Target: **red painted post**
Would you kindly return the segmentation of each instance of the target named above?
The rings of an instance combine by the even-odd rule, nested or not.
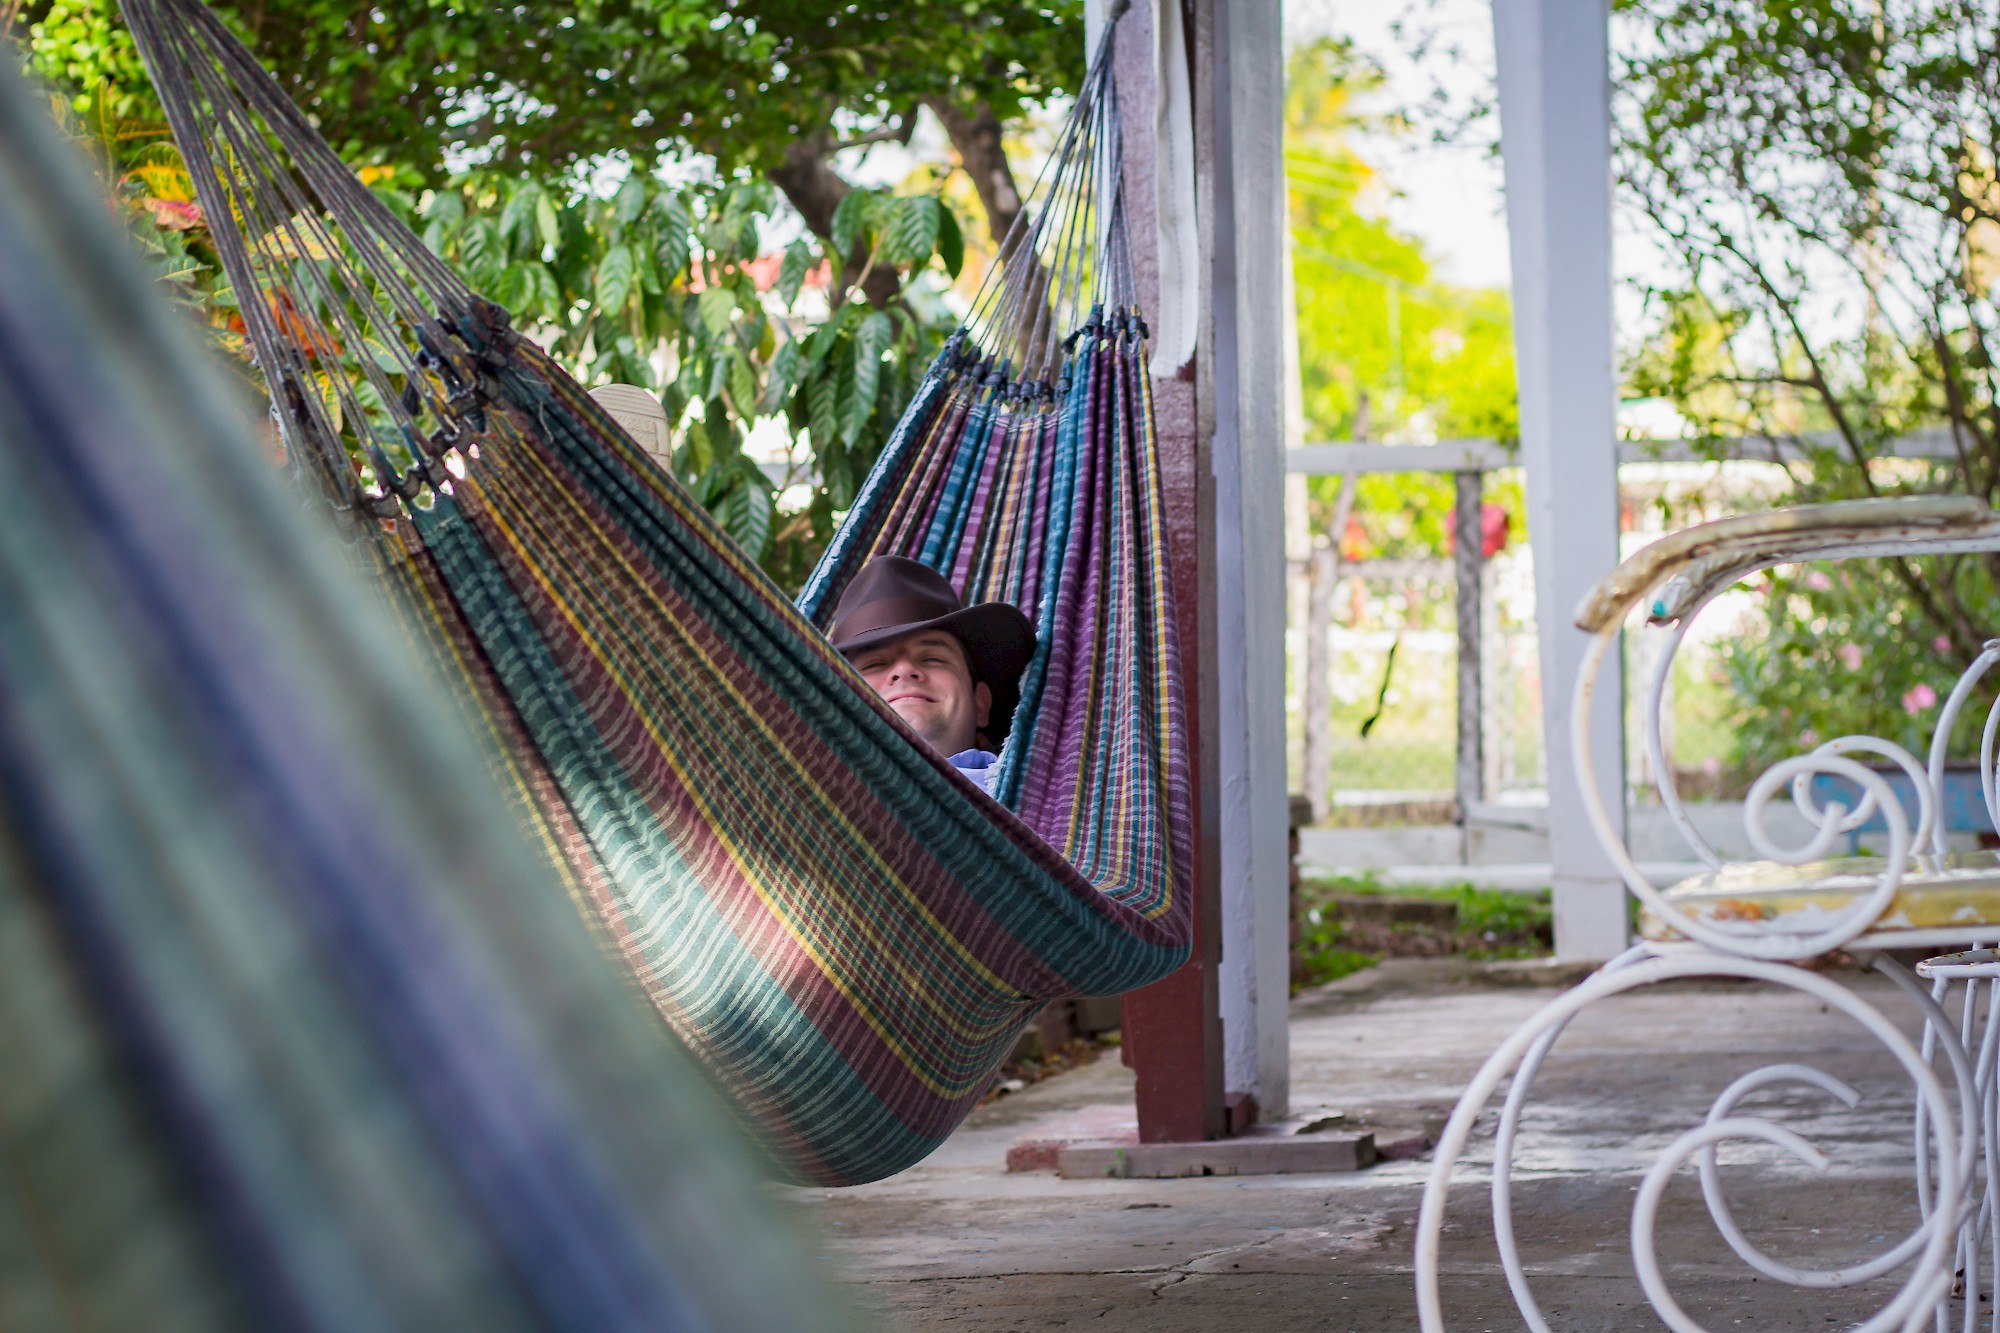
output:
[[[1218,765],[1210,737],[1216,736],[1216,657],[1213,565],[1215,508],[1209,446],[1214,416],[1198,402],[1196,364],[1189,364],[1174,377],[1154,379],[1155,406],[1174,587],[1179,609],[1183,675],[1195,770],[1195,940],[1192,960],[1172,977],[1124,997],[1122,1025],[1125,1059],[1134,1068],[1140,1139],[1145,1142],[1185,1142],[1218,1138],[1225,1132],[1223,1047],[1218,995],[1220,866],[1212,813],[1218,808]],[[1154,178],[1154,64],[1151,5],[1139,0],[1118,24],[1116,70],[1122,108],[1126,189],[1140,297],[1148,310],[1159,310]],[[1210,0],[1196,0],[1186,28],[1194,51],[1197,168],[1207,157],[1200,111],[1206,100]],[[1204,259],[1210,228],[1203,218]],[[1204,331],[1198,363],[1210,341]]]

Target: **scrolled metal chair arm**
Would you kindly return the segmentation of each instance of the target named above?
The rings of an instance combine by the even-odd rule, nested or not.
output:
[[[1578,627],[1595,634],[1620,624],[1630,609],[1667,580],[1679,578],[1671,602],[1682,609],[1700,605],[1717,589],[1749,570],[1776,563],[1942,549],[2000,547],[2000,517],[1981,500],[1971,496],[1916,496],[1838,502],[1795,507],[1710,521],[1666,536],[1630,556],[1594,587],[1579,604],[1574,620]],[[1659,620],[1678,618],[1672,606],[1662,606]]]

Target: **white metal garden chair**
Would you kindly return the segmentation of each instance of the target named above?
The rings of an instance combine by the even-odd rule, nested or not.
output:
[[[2000,856],[1987,852],[1949,855],[1938,814],[1947,746],[1966,701],[2000,659],[2000,639],[1990,641],[1960,676],[1939,717],[1926,761],[1879,737],[1841,736],[1776,764],[1756,780],[1745,803],[1746,832],[1762,860],[1726,863],[1687,819],[1665,758],[1661,713],[1674,656],[1700,610],[1746,574],[1783,563],[2000,550],[2000,517],[1974,498],[1929,497],[1836,503],[1720,520],[1669,536],[1628,559],[1596,587],[1578,610],[1577,625],[1595,637],[1573,700],[1576,769],[1598,835],[1643,909],[1640,942],[1531,1018],[1488,1060],[1466,1090],[1441,1139],[1420,1215],[1416,1259],[1419,1313],[1425,1333],[1441,1333],[1439,1242],[1451,1173],[1483,1108],[1511,1073],[1495,1141],[1491,1200],[1501,1261],[1516,1302],[1532,1330],[1548,1333],[1514,1242],[1510,1166],[1524,1108],[1539,1067],[1574,1015],[1599,1000],[1672,978],[1737,976],[1791,988],[1849,1016],[1899,1063],[1916,1092],[1915,1158],[1921,1225],[1867,1263],[1807,1269],[1766,1255],[1739,1228],[1721,1191],[1716,1149],[1724,1141],[1760,1140],[1818,1167],[1825,1157],[1793,1129],[1739,1107],[1749,1094],[1777,1083],[1811,1085],[1853,1106],[1859,1094],[1832,1075],[1803,1064],[1775,1065],[1747,1074],[1719,1092],[1704,1122],[1678,1137],[1646,1174],[1635,1198],[1631,1240],[1637,1274],[1657,1315],[1679,1333],[1703,1330],[1678,1303],[1659,1265],[1653,1226],[1668,1180],[1691,1159],[1717,1230],[1742,1260],[1767,1277],[1802,1288],[1842,1288],[1901,1274],[1896,1294],[1860,1327],[1868,1333],[1979,1325],[1981,1290],[1990,1295],[2000,1262],[1994,1146],[2000,1130],[2000,952],[1976,947],[2000,942]],[[1591,690],[1629,615],[1641,607],[1670,635],[1646,683],[1646,740],[1665,807],[1708,870],[1662,891],[1643,876],[1602,805],[1585,741]],[[1839,949],[1861,950],[1951,946],[1969,951],[1920,964],[1930,988],[1883,958],[1876,963],[1926,1019],[1923,1038],[1914,1043],[1866,998],[1804,964]],[[1768,805],[1787,790],[1815,831],[1802,847],[1778,847],[1765,829]],[[1879,814],[1889,836],[1886,857],[1829,858],[1839,839]],[[1981,749],[1982,790],[1989,813],[2000,828],[1995,766],[2000,703],[1986,716]],[[1828,773],[1846,779],[1862,793],[1854,806],[1814,800],[1812,779]],[[1856,755],[1898,766],[1914,786],[1916,811],[1907,810],[1881,772]],[[1953,982],[1966,982],[1956,1019],[1941,1004]],[[1989,1328],[2000,1330],[2000,1302],[1988,1303]]]

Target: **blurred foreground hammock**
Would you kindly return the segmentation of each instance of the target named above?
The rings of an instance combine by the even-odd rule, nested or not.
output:
[[[59,142],[42,103],[0,61],[0,1329],[198,1333],[245,1329],[508,1333],[827,1328],[844,1324],[763,1197],[758,1160],[692,1062],[669,1042],[529,849],[448,700],[320,529],[300,517],[214,372],[120,243],[98,188]]]
[[[294,468],[341,516],[485,733],[570,892],[794,1178],[826,1184],[876,1179],[924,1157],[972,1107],[1027,1021],[1051,998],[1120,992],[1166,976],[1186,958],[1189,933],[1188,777],[1143,325],[1135,307],[1108,30],[1052,157],[1038,211],[1010,235],[971,317],[931,370],[796,607],[565,373],[461,283],[344,166],[200,0],[122,0],[220,248]],[[859,565],[878,552],[917,557],[948,575],[970,602],[1000,598],[1030,610],[1040,634],[990,801],[913,738],[816,631]]]

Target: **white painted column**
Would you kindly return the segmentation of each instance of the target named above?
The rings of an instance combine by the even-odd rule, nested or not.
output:
[[[1288,789],[1285,744],[1284,382],[1283,257],[1286,219],[1281,149],[1283,77],[1281,12],[1270,0],[1215,0],[1214,236],[1210,240],[1215,355],[1213,463],[1216,485],[1221,803],[1217,822],[1221,841],[1223,941],[1219,981],[1227,1091],[1251,1093],[1266,1119],[1286,1113],[1289,1097],[1289,980]]]
[[[1537,600],[1557,955],[1570,959],[1604,959],[1623,949],[1628,933],[1625,890],[1587,823],[1571,757],[1571,697],[1587,638],[1571,621],[1583,593],[1617,563],[1618,509],[1615,438],[1616,383],[1612,332],[1608,0],[1494,0],[1504,170],[1510,233],[1520,417]],[[1614,662],[1601,674],[1589,726],[1590,751],[1609,808],[1623,826],[1622,677]]]

